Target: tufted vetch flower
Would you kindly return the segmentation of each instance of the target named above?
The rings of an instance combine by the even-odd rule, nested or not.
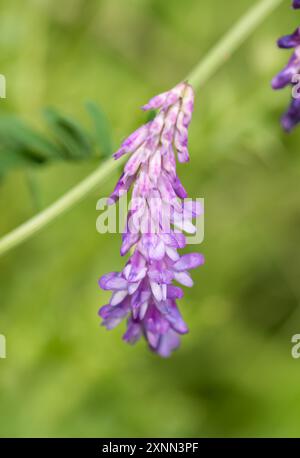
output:
[[[173,282],[190,288],[194,284],[189,271],[196,268],[204,263],[203,255],[198,253],[179,255],[178,250],[186,246],[186,237],[183,233],[195,233],[196,229],[193,221],[203,210],[198,201],[186,200],[187,194],[177,174],[176,167],[176,156],[178,161],[184,163],[189,161],[188,142],[188,128],[192,117],[194,98],[193,88],[186,82],[179,84],[171,90],[153,97],[142,109],[146,110],[156,110],[155,118],[139,128],[123,141],[119,149],[114,155],[115,160],[127,154],[128,158],[121,176],[108,200],[109,206],[114,204],[131,189],[132,195],[125,228],[122,237],[121,256],[129,254],[129,258],[122,272],[114,272],[104,275],[99,281],[101,289],[112,291],[110,302],[99,310],[103,325],[108,329],[112,329],[126,318],[127,328],[123,338],[127,342],[132,344],[144,336],[151,350],[166,358],[180,345],[180,335],[188,333],[188,328],[182,317],[176,302],[183,297],[183,290]]]

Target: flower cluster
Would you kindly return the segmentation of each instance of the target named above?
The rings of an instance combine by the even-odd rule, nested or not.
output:
[[[287,49],[294,48],[294,51],[288,63],[281,72],[273,78],[272,83],[273,89],[281,89],[289,85],[294,85],[300,81],[294,77],[300,73],[300,26],[290,35],[284,36],[278,40],[278,44],[279,48]],[[300,93],[293,91],[293,96],[289,107],[287,111],[282,117],[282,125],[285,130],[289,132],[300,122]],[[293,0],[293,8],[300,9],[300,0]]]
[[[121,272],[114,272],[104,275],[99,282],[101,289],[113,291],[109,304],[100,308],[99,313],[103,320],[102,324],[108,329],[112,329],[127,317],[127,329],[122,339],[129,343],[135,343],[142,335],[146,339],[150,348],[163,357],[168,357],[180,342],[179,336],[189,331],[177,307],[176,300],[183,296],[182,288],[174,285],[174,281],[190,288],[194,284],[188,271],[204,264],[203,255],[196,253],[187,254],[180,256],[177,250],[186,246],[186,239],[183,232],[194,233],[196,229],[192,221],[202,210],[196,201],[185,201],[187,194],[177,175],[175,153],[179,162],[189,162],[188,143],[188,127],[192,117],[194,96],[192,87],[184,81],[171,90],[154,97],[141,109],[146,110],[158,110],[155,118],[132,133],[122,144],[120,148],[114,155],[115,160],[124,155],[130,155],[123,172],[113,192],[108,200],[108,204],[115,204],[120,197],[132,189],[132,198],[122,239],[121,256],[130,252],[131,256]]]

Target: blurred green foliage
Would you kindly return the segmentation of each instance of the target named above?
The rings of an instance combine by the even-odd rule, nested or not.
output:
[[[288,136],[281,131],[278,118],[288,103],[289,91],[271,92],[269,81],[288,56],[274,47],[277,37],[292,30],[299,24],[300,15],[290,9],[288,0],[220,70],[203,89],[197,92],[195,115],[190,132],[191,165],[180,166],[181,177],[191,196],[205,198],[206,241],[198,248],[206,255],[206,265],[193,274],[195,285],[180,303],[191,333],[184,337],[181,349],[168,360],[161,360],[146,349],[143,342],[132,348],[121,341],[122,327],[110,333],[99,327],[98,308],[107,301],[108,295],[97,288],[97,278],[104,273],[121,268],[124,261],[119,256],[120,237],[116,235],[98,235],[95,229],[97,199],[109,193],[117,176],[75,208],[29,241],[0,259],[0,332],[7,337],[7,359],[0,360],[0,436],[175,436],[299,436],[300,361],[291,358],[291,336],[300,332],[300,228],[299,181],[300,177],[299,130]],[[196,63],[249,6],[247,0],[230,0],[220,7],[210,0],[97,0],[63,0],[58,4],[49,0],[28,0],[20,13],[20,0],[1,0],[0,69],[7,79],[7,99],[0,100],[1,116],[16,116],[37,131],[43,130],[40,114],[49,105],[86,126],[87,116],[84,106],[87,100],[94,100],[105,112],[110,122],[115,145],[146,118],[138,109],[149,97],[174,85],[186,75]],[[95,161],[56,162],[31,169],[42,206],[47,206],[96,167]],[[33,215],[31,195],[24,169],[14,169],[2,180],[0,189],[1,235]],[[98,127],[98,140],[104,137]]]
[[[53,138],[48,139],[46,135],[31,128],[13,116],[8,116],[4,115],[0,116],[0,175],[3,175],[12,168],[19,167],[31,168],[35,165],[42,165],[59,160],[85,160],[93,158],[98,160],[110,157],[112,153],[112,141],[107,119],[100,109],[95,103],[89,102],[87,108],[92,118],[95,132],[91,133],[87,131],[79,124],[71,118],[63,115],[53,108],[48,108],[44,110],[44,115]]]

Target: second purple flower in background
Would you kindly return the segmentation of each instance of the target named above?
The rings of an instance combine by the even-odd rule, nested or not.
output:
[[[278,40],[278,44],[279,48],[287,49],[294,48],[294,51],[288,63],[281,72],[273,78],[272,85],[273,89],[281,89],[289,85],[294,86],[293,95],[290,105],[286,113],[282,117],[281,123],[284,129],[289,132],[298,124],[300,123],[300,93],[297,92],[298,86],[295,84],[300,82],[300,79],[295,76],[300,74],[300,27],[298,27],[293,34],[284,36]],[[300,0],[293,0],[293,9],[300,9]]]

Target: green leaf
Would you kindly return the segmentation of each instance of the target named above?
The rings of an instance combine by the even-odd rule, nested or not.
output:
[[[44,112],[44,116],[46,120],[49,133],[39,132],[14,116],[8,115],[0,115],[0,175],[3,176],[10,170],[16,167],[27,168],[31,166],[42,165],[63,160],[72,161],[85,160],[89,160],[93,158],[106,157],[112,154],[112,142],[109,124],[107,118],[98,106],[92,102],[87,103],[87,109],[94,123],[94,128],[91,133],[79,123],[68,116],[62,114],[53,108],[47,108]]]
[[[94,137],[96,142],[99,146],[101,152],[101,156],[106,158],[112,155],[113,151],[113,144],[110,126],[108,120],[106,116],[97,104],[89,100],[86,105],[87,110],[93,120],[95,131]]]
[[[48,160],[59,157],[59,153],[55,145],[45,138],[43,136],[27,126],[19,120],[12,116],[2,116],[0,119],[0,171],[1,173],[7,169],[12,167],[30,163],[43,163]]]
[[[53,134],[56,141],[60,146],[63,156],[67,159],[82,159],[91,156],[92,152],[92,141],[90,135],[76,122],[72,119],[61,114],[53,108],[44,109],[44,116]]]

